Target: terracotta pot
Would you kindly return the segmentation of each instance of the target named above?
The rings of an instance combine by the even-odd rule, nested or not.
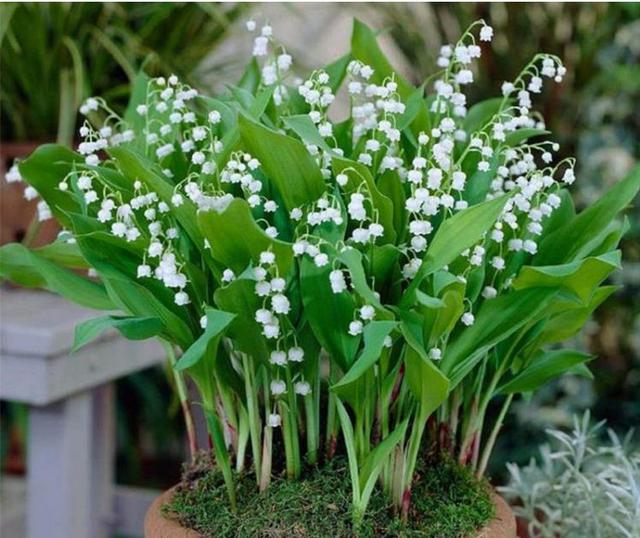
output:
[[[40,143],[34,142],[22,142],[18,143],[0,142],[0,244],[22,240],[32,219],[36,212],[37,200],[30,201],[24,200],[23,193],[25,187],[24,183],[7,183],[4,179],[6,173],[16,158],[25,158],[37,148]],[[48,219],[42,226],[32,246],[41,246],[49,243],[55,239],[59,230],[59,226],[54,219]]]
[[[161,513],[161,507],[170,501],[173,494],[174,487],[155,499],[146,514],[144,524],[144,538],[202,538],[200,534],[195,531],[183,527],[175,521],[165,518]],[[499,496],[494,493],[493,498],[496,509],[496,518],[480,531],[475,538],[517,538],[516,531],[516,521],[510,506]]]

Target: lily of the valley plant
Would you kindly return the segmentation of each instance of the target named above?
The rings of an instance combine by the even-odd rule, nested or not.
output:
[[[231,504],[236,504],[235,471],[255,474],[257,488],[266,489],[274,472],[297,480],[306,465],[315,465],[339,452],[347,456],[352,486],[354,523],[360,522],[374,488],[381,488],[397,512],[407,518],[416,464],[433,442],[482,476],[511,400],[566,372],[588,376],[588,354],[550,347],[575,334],[615,287],[600,285],[621,262],[617,245],[627,225],[616,216],[634,197],[640,185],[638,169],[579,215],[566,189],[574,180],[574,161],[556,161],[557,144],[547,139],[542,119],[531,102],[545,85],[561,82],[565,69],[557,57],[538,54],[513,82],[504,82],[500,97],[469,106],[464,91],[474,78],[474,64],[494,33],[483,21],[473,24],[455,45],[441,47],[438,73],[417,89],[390,68],[369,28],[355,21],[350,54],[298,81],[293,77],[292,58],[274,38],[270,26],[246,25],[255,35],[253,59],[241,81],[216,98],[202,95],[176,79],[138,77],[127,113],[121,118],[100,97],[86,100],[78,150],[45,145],[13,169],[9,177],[26,181],[28,197],[41,196],[40,216],[54,216],[65,229],[56,243],[32,252],[17,244],[2,247],[2,275],[23,285],[45,287],[86,306],[123,313],[101,317],[77,328],[77,347],[108,327],[117,327],[127,338],[161,338],[172,360],[192,444],[196,448],[184,377],[195,381],[207,419],[216,462],[225,478]],[[496,422],[488,423],[486,409],[495,397],[503,403]],[[334,100],[347,102],[348,116],[335,119],[331,109]],[[89,269],[87,278],[72,269]]]

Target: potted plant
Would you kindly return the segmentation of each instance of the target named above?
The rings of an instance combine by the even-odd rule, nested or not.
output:
[[[218,97],[203,96],[177,78],[138,78],[126,114],[121,118],[100,98],[87,99],[81,110],[87,117],[77,152],[58,146],[43,146],[18,166],[21,174],[68,232],[52,245],[34,252],[15,244],[2,247],[1,273],[22,284],[45,287],[92,308],[122,311],[122,315],[106,315],[76,328],[76,347],[110,327],[130,338],[161,338],[172,364],[187,421],[193,460],[163,517],[156,507],[149,513],[147,536],[184,535],[186,523],[202,535],[229,536],[350,534],[452,536],[472,533],[515,537],[514,517],[499,513],[507,528],[479,530],[497,514],[482,477],[503,420],[514,397],[566,372],[588,375],[588,354],[550,347],[575,333],[615,288],[600,284],[621,264],[617,244],[627,225],[617,217],[640,188],[638,169],[582,213],[576,214],[566,187],[574,181],[572,159],[554,162],[556,148],[530,101],[548,79],[559,82],[565,71],[558,58],[539,53],[513,82],[503,83],[502,96],[468,107],[463,90],[473,79],[472,63],[492,39],[492,28],[479,20],[453,46],[442,47],[435,82],[414,88],[390,67],[369,28],[355,20],[350,53],[298,82],[290,78],[292,58],[272,36],[272,29],[249,20],[255,55],[240,83]],[[183,379],[187,376],[197,385],[209,432],[211,456],[199,456]],[[328,113],[341,85],[347,93],[349,116],[335,121]],[[502,407],[491,424],[486,409],[497,397]],[[65,266],[89,268],[91,279],[66,270]],[[183,525],[177,532],[165,528],[174,517]]]

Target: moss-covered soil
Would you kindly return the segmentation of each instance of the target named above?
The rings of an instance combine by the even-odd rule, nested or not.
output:
[[[390,537],[459,538],[470,536],[494,517],[494,507],[490,498],[488,484],[479,481],[467,470],[447,460],[424,465],[413,487],[410,519],[406,526],[393,516],[381,491],[374,492],[361,528],[356,532],[352,529],[350,509],[351,492],[348,471],[345,461],[337,458],[332,463],[311,471],[299,482],[290,482],[283,478],[274,480],[266,493],[258,493],[254,477],[249,474],[238,477],[238,512],[233,514],[230,510],[222,477],[210,464],[202,463],[185,470],[182,481],[171,503],[163,508],[165,515],[178,520],[182,525],[199,531],[204,537],[227,538],[321,538]]]

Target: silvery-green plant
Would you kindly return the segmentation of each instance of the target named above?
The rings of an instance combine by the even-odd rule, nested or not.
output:
[[[77,328],[78,347],[109,326],[132,338],[160,337],[173,365],[193,449],[196,445],[183,377],[188,375],[198,386],[217,464],[224,476],[232,506],[237,503],[234,471],[254,473],[258,488],[265,489],[276,471],[298,479],[303,469],[341,451],[347,457],[352,487],[354,523],[361,521],[374,488],[381,487],[398,513],[408,517],[412,483],[428,424],[434,441],[482,476],[503,419],[515,394],[529,392],[567,371],[588,376],[587,354],[548,347],[574,334],[614,288],[600,284],[621,262],[616,246],[627,225],[616,216],[634,197],[640,185],[637,170],[585,211],[576,215],[566,187],[574,181],[573,160],[553,161],[556,149],[531,101],[546,79],[561,82],[565,69],[557,57],[538,54],[514,81],[502,84],[502,96],[469,107],[463,90],[473,81],[473,62],[492,39],[493,29],[480,20],[453,45],[442,48],[434,83],[416,88],[395,73],[379,49],[373,32],[356,20],[349,54],[299,80],[292,78],[292,59],[265,24],[254,39],[253,59],[241,81],[220,96],[203,96],[174,77],[149,79],[141,74],[125,116],[120,118],[101,97],[87,100],[80,110],[86,117],[77,151],[51,145],[42,147],[10,173],[28,183],[27,195],[41,195],[40,213],[56,217],[66,230],[56,243],[32,252],[17,244],[2,247],[1,274],[23,285],[45,287],[92,308],[122,311],[122,315],[101,317]],[[337,121],[328,113],[343,86],[349,114]],[[486,424],[486,409],[494,396],[504,399],[496,423]],[[90,269],[88,279],[68,268]],[[254,20],[246,28],[258,32]]]
[[[552,445],[543,445],[540,449],[540,462],[533,460],[525,467],[509,464],[510,481],[506,487],[500,489],[514,504],[516,513],[528,521],[528,529],[531,537],[623,537],[630,538],[640,535],[640,453],[632,444],[632,431],[622,440],[612,430],[608,430],[609,442],[601,440],[601,435],[604,422],[591,426],[589,412],[580,417],[574,417],[574,429],[568,433],[558,430],[548,430]]]

